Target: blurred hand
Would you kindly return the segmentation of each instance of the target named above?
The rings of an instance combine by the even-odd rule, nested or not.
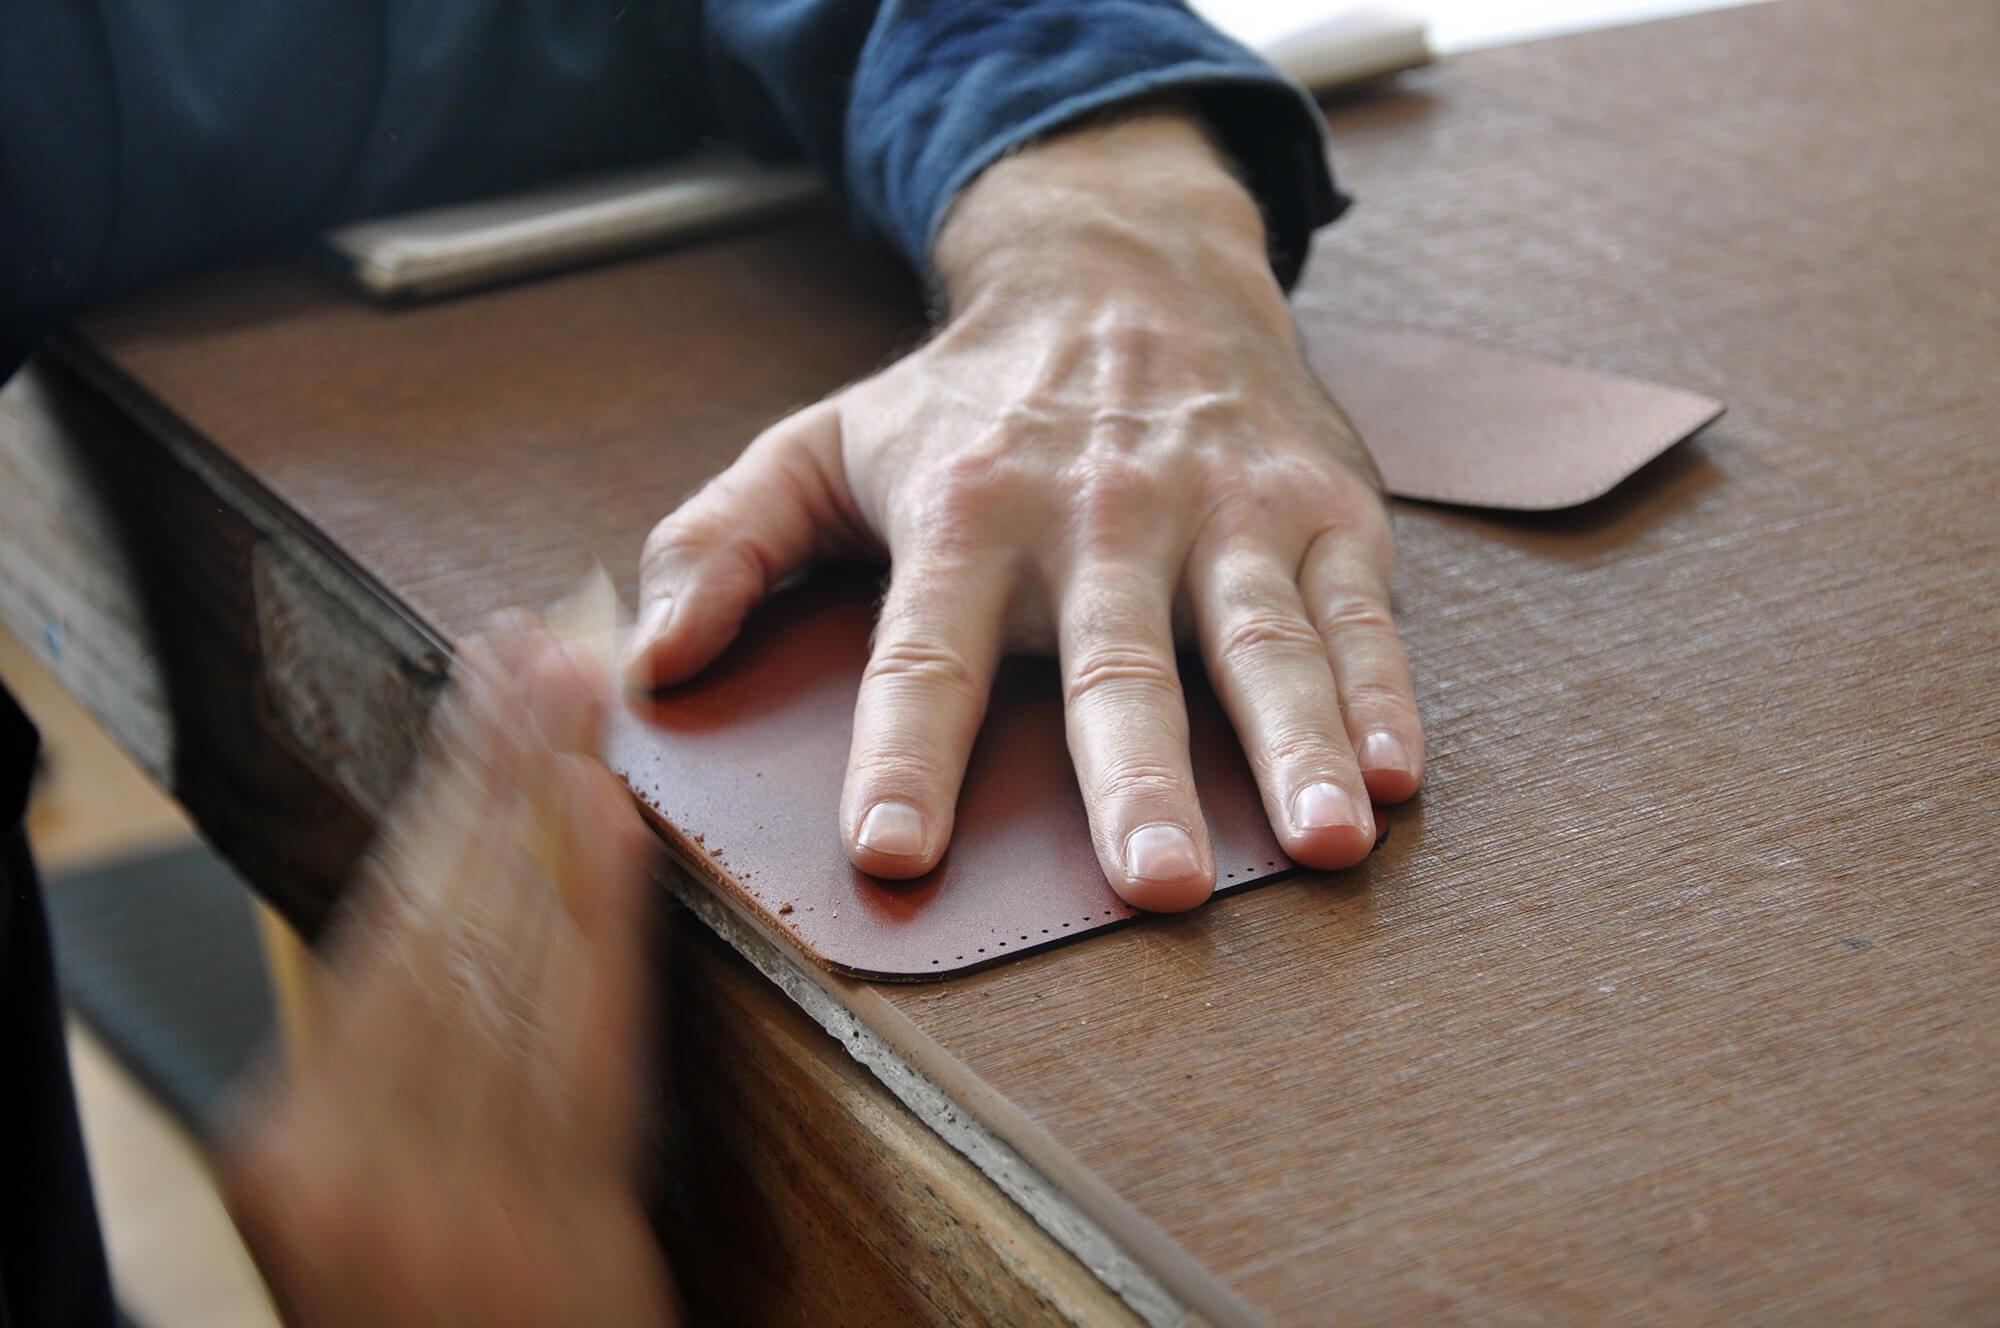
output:
[[[298,1063],[250,1099],[224,1151],[224,1183],[243,1233],[288,1321],[308,1325],[656,1325],[678,1321],[669,1273],[644,1216],[635,1182],[646,1055],[644,921],[652,840],[624,787],[594,758],[610,681],[529,621],[510,622],[464,653],[426,760],[353,893],[354,909],[336,937],[319,1003],[323,1019]]]
[[[652,687],[685,680],[718,654],[775,581],[818,555],[887,554],[893,573],[859,699],[839,818],[852,861],[878,877],[913,877],[934,867],[949,842],[959,785],[1002,653],[1023,649],[1060,655],[1070,747],[1106,879],[1136,907],[1190,908],[1214,889],[1213,853],[1193,786],[1175,640],[1195,641],[1255,769],[1271,824],[1292,858],[1311,867],[1342,868],[1366,856],[1376,838],[1371,802],[1406,799],[1420,782],[1424,749],[1408,669],[1390,614],[1390,531],[1366,449],[1303,361],[1285,301],[1270,272],[1258,209],[1192,119],[1164,111],[1068,134],[991,166],[954,205],[933,254],[951,312],[935,340],[887,369],[778,424],[653,532],[644,554],[641,612],[631,682]]]

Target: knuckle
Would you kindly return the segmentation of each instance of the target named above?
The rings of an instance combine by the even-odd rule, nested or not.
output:
[[[1395,633],[1394,620],[1386,604],[1370,598],[1351,598],[1327,607],[1320,614],[1316,624],[1321,637],[1330,637],[1348,634],[1367,633],[1372,634]]]
[[[1213,520],[1229,533],[1267,541],[1274,529],[1296,530],[1326,523],[1330,515],[1344,512],[1346,504],[1336,464],[1326,457],[1278,449],[1252,458],[1231,457],[1227,462],[1211,461],[1205,487]]]
[[[930,692],[944,691],[960,696],[975,696],[982,686],[977,673],[961,651],[947,644],[905,635],[878,643],[864,671],[864,684],[887,684],[893,688],[908,688]]]
[[[1011,488],[1019,477],[1020,469],[1011,437],[996,432],[938,462],[935,481],[938,492],[963,502],[978,501]]]
[[[1155,509],[1163,484],[1155,471],[1139,459],[1121,451],[1104,449],[1091,452],[1071,468],[1069,501],[1080,535],[1086,540],[1102,539],[1107,533],[1130,525],[1137,516]]]
[[[642,546],[642,563],[649,567],[670,563],[692,553],[726,543],[727,534],[718,518],[709,512],[696,508],[692,501],[655,524]]]
[[[767,585],[766,562],[758,549],[718,517],[701,513],[685,517],[676,514],[655,528],[642,553],[642,568],[650,575],[663,576],[675,570],[697,570],[704,579],[745,584],[755,588]]]
[[[869,798],[894,789],[913,796],[921,803],[923,791],[939,787],[951,777],[940,755],[926,744],[901,735],[885,735],[857,747],[850,757],[849,779],[854,788],[866,791]]]
[[[1330,505],[1344,494],[1343,482],[1348,473],[1339,462],[1319,451],[1287,451],[1274,456],[1262,477],[1267,487],[1296,496],[1316,506]]]
[[[1414,701],[1400,688],[1384,681],[1368,680],[1355,680],[1345,684],[1342,689],[1342,704],[1348,715],[1365,714],[1373,716],[1398,715],[1414,712]]]
[[[1322,645],[1311,623],[1306,619],[1295,588],[1265,556],[1253,550],[1241,549],[1223,553],[1208,574],[1216,630],[1209,644],[1219,659],[1233,658],[1241,652],[1275,649],[1321,651]]]
[[[1210,463],[1202,477],[1203,501],[1200,514],[1202,533],[1220,535],[1233,543],[1258,542],[1269,529],[1274,514],[1267,497],[1257,485],[1251,484],[1239,466]]]
[[[1230,659],[1247,654],[1277,652],[1292,653],[1321,652],[1324,648],[1320,637],[1300,615],[1266,606],[1251,606],[1232,612],[1225,621],[1213,645],[1220,659]]]
[[[1322,515],[1343,510],[1348,502],[1337,464],[1325,456],[1287,452],[1269,458],[1256,475],[1256,492],[1270,507],[1282,507],[1286,512]]]
[[[1271,733],[1261,744],[1259,755],[1268,766],[1277,769],[1301,769],[1324,770],[1335,764],[1349,764],[1340,760],[1340,751],[1329,729],[1307,724],[1293,724]]]
[[[1297,495],[1272,492],[1241,477],[1210,476],[1204,483],[1205,497],[1199,515],[1198,535],[1209,540],[1220,539],[1234,548],[1270,550],[1290,540],[1300,524]]]
[[[1178,676],[1173,663],[1141,645],[1102,644],[1079,651],[1066,673],[1066,700],[1072,705],[1084,703],[1106,693],[1146,692],[1164,696],[1178,691]]]
[[[1314,561],[1340,569],[1344,581],[1360,577],[1365,585],[1386,584],[1392,556],[1386,517],[1371,493],[1327,459],[1313,456],[1280,455],[1258,459],[1254,465],[1236,472],[1218,471],[1206,476],[1202,534],[1246,555],[1262,549],[1267,556],[1280,547],[1299,551],[1300,565]]]
[[[1308,544],[1369,585],[1377,587],[1386,595],[1394,564],[1393,542],[1386,512],[1370,494],[1366,501],[1348,503],[1335,521],[1323,524]]]
[[[1161,763],[1136,759],[1114,762],[1095,781],[1098,800],[1115,805],[1137,805],[1154,806],[1185,801],[1192,796],[1187,779],[1179,770]]]
[[[940,463],[924,500],[914,505],[913,532],[932,552],[966,552],[982,543],[1003,510],[1011,506],[1023,486],[1020,463],[998,445],[981,444],[957,453]]]
[[[1225,613],[1269,608],[1281,599],[1280,577],[1276,568],[1257,543],[1248,538],[1234,538],[1226,541],[1212,554],[1208,562],[1207,576],[1215,602]]]

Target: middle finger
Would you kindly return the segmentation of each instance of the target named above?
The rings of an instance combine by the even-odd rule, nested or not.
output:
[[[1213,893],[1213,852],[1195,791],[1188,747],[1188,721],[1173,648],[1169,589],[1157,568],[1134,562],[1101,561],[1081,567],[1059,589],[1059,638],[1068,743],[1085,801],[1099,858],[1108,880],[1129,904],[1151,910],[1180,910],[1198,905]]]

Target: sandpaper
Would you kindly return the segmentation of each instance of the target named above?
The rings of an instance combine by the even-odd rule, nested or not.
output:
[[[909,980],[946,976],[1058,943],[1138,917],[1102,878],[1066,745],[1058,670],[1052,660],[1012,659],[1002,667],[963,785],[952,844],[938,868],[914,882],[881,882],[852,868],[839,838],[838,803],[880,586],[878,571],[823,569],[763,604],[726,655],[697,678],[617,717],[606,755],[687,862],[822,965],[858,976]],[[1400,496],[1497,508],[1553,509],[1596,497],[1722,410],[1706,397],[1425,333],[1317,322],[1310,337],[1310,359],[1373,449],[1390,490]],[[1182,656],[1193,768],[1216,859],[1218,894],[1269,880],[1292,869],[1270,829],[1247,762],[1195,656]]]

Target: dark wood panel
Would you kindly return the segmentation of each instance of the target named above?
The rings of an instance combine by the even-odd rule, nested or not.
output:
[[[687,913],[676,910],[664,954],[672,978],[665,1146],[668,1183],[661,1224],[695,1322],[716,1325],[821,1324],[977,1328],[989,1324],[1071,1325],[1075,1328],[1138,1328],[1127,1308],[843,1052],[839,1045]]]
[[[53,642],[47,663],[189,814],[219,851],[306,935],[321,927],[411,756],[419,720],[442,684],[445,655],[397,615],[340,592],[341,573],[298,539],[273,538],[240,504],[241,488],[95,399],[84,385],[47,365],[20,373],[0,398],[0,525],[6,557],[0,569],[0,609],[23,637]]]
[[[1432,738],[1430,784],[1367,866],[1336,878],[1304,878],[939,987],[877,993],[930,1040],[912,1052],[936,1081],[983,1084],[1274,1321],[1771,1317],[1981,1320],[2000,1302],[2000,908],[1997,904],[2000,492],[2000,157],[2000,11],[1983,0],[1792,0],[1462,58],[1394,96],[1337,110],[1334,141],[1362,206],[1322,243],[1298,307],[1452,330],[1703,390],[1732,403],[1724,423],[1592,508],[1536,522],[1412,507],[1398,512],[1401,613]],[[625,578],[648,523],[773,416],[874,364],[915,327],[912,293],[840,240],[796,227],[415,312],[370,312],[298,273],[240,275],[129,304],[88,324],[94,347],[289,506],[369,583],[451,637],[503,602],[547,602],[594,553]]]

